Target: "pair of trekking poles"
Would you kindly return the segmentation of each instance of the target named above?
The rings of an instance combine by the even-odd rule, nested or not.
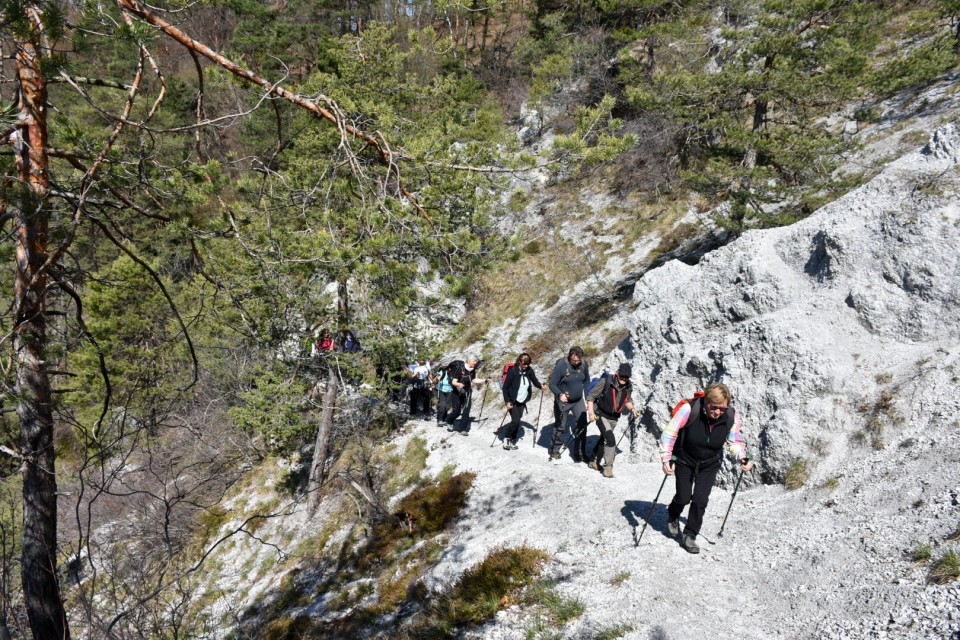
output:
[[[533,429],[534,435],[530,442],[534,448],[536,444],[537,433],[539,428],[539,422],[542,409],[543,398],[544,394],[542,389],[541,391],[541,395],[539,404],[536,422]],[[500,424],[494,433],[494,438],[490,445],[491,449],[495,444],[500,435],[501,430],[509,413],[509,409],[507,409],[502,419]],[[481,415],[483,408],[481,405]],[[479,420],[479,414],[478,416],[478,422]]]
[[[667,479],[669,476],[665,473],[659,489],[644,521],[644,525],[640,533],[635,542],[635,547],[639,546],[639,543],[651,517]],[[741,470],[736,483],[734,491],[727,509],[719,532],[716,537],[720,538],[723,536],[723,532],[735,498],[738,492],[745,471]],[[676,461],[676,456],[672,456],[671,462]]]

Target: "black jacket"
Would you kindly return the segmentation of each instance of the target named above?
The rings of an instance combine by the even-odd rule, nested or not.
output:
[[[520,388],[521,376],[526,377],[532,387],[542,390],[542,385],[537,378],[532,366],[528,366],[526,370],[521,373],[519,365],[515,365],[509,369],[503,384],[503,393],[504,401],[510,403],[516,403],[518,393]],[[525,401],[529,401],[530,396]]]
[[[709,421],[705,411],[706,402],[704,398],[697,398],[691,404],[691,412],[690,417],[678,436],[679,441],[674,450],[680,460],[690,465],[719,463],[723,456],[723,451],[727,437],[734,423],[734,410],[731,406],[714,422]]]

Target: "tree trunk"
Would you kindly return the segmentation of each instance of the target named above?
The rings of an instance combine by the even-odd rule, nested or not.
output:
[[[323,480],[325,463],[327,457],[330,438],[332,432],[335,408],[338,390],[337,368],[330,359],[327,370],[327,385],[324,397],[323,411],[314,449],[313,461],[311,467],[307,489],[308,493],[308,513],[312,517],[315,513],[319,504],[320,494],[319,490]]]
[[[21,138],[15,146],[20,180],[26,186],[17,218],[16,269],[14,291],[15,319],[13,344],[17,365],[16,382],[17,412],[20,423],[20,446],[24,461],[23,484],[23,546],[21,562],[22,582],[29,623],[35,639],[67,640],[70,636],[57,576],[57,495],[50,378],[47,371],[45,353],[47,345],[45,307],[46,273],[39,270],[47,258],[48,213],[45,202],[48,186],[46,83],[41,70],[38,17],[33,9],[27,8],[32,33],[17,42],[16,59],[20,92],[20,116],[25,125],[18,133]]]
[[[335,359],[331,354],[326,362],[327,372],[327,385],[324,397],[323,410],[314,449],[314,456],[308,482],[308,512],[311,516],[315,513],[319,503],[319,491],[324,475],[324,466],[328,453],[330,437],[333,429],[334,416],[338,392],[339,370]],[[338,298],[337,305],[338,327],[342,329],[350,329],[348,286],[348,279],[341,276],[338,280]],[[343,349],[343,344],[340,338],[341,332],[337,330],[337,339],[338,349]]]

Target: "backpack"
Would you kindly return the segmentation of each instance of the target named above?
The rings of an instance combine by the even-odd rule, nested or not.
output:
[[[334,346],[333,339],[330,337],[324,337],[317,340],[319,350],[324,351],[332,351]]]
[[[678,411],[683,404],[686,403],[692,406],[695,400],[705,397],[705,393],[701,390],[696,391],[691,399],[684,399],[678,402],[671,411],[671,418],[675,416]]]
[[[613,376],[608,372],[604,372],[600,379],[603,380],[603,387],[600,394],[595,401],[596,407],[606,415],[620,415],[625,407],[627,402],[631,400],[631,394],[632,388],[629,383],[624,390],[626,392],[619,398],[617,398],[617,388],[611,384]],[[607,392],[612,389],[611,393]]]
[[[516,363],[514,362],[509,362],[504,365],[499,381],[499,385],[501,390],[503,389],[507,375],[510,370],[515,367]]]
[[[466,363],[462,360],[455,360],[450,363],[447,368],[452,380],[456,380],[468,387],[471,383],[470,377],[466,369]],[[461,394],[466,392],[458,390]]]
[[[605,370],[599,377],[595,377],[590,380],[585,389],[584,394],[589,394],[596,386],[602,380],[606,386],[606,384],[610,376],[610,372]]]
[[[448,370],[444,368],[437,383],[437,389],[442,393],[448,393],[454,390],[454,388],[450,382],[451,378]]]

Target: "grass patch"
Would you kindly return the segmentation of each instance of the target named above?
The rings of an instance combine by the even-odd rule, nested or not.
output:
[[[909,555],[914,562],[921,563],[928,563],[932,558],[932,546],[928,543],[917,543],[911,550]]]
[[[568,598],[559,593],[554,582],[544,581],[532,585],[524,602],[540,606],[546,614],[546,618],[555,625],[561,626],[585,613],[586,606],[583,601],[576,598]]]
[[[807,460],[803,458],[795,458],[791,464],[785,476],[784,485],[787,490],[795,490],[804,486],[809,479],[810,472]]]
[[[634,631],[634,627],[630,625],[615,625],[611,626],[604,626],[587,637],[591,640],[615,640],[624,636]]]
[[[471,473],[462,473],[419,487],[400,500],[393,515],[376,524],[373,531],[372,539],[359,563],[361,569],[380,563],[404,549],[409,548],[414,540],[433,536],[445,529],[460,513],[475,476]]]
[[[495,615],[497,611],[511,605],[519,593],[537,577],[549,556],[541,550],[523,545],[515,548],[500,547],[491,551],[484,560],[464,572],[450,590],[425,607],[425,614],[418,617],[395,637],[425,640],[457,637],[459,628],[484,622]]]
[[[831,491],[836,490],[839,486],[839,478],[836,476],[831,476],[823,481],[820,488]]]
[[[612,586],[620,586],[628,580],[629,580],[632,574],[628,571],[622,571],[618,573],[609,581]]]
[[[949,549],[942,552],[932,564],[928,576],[928,582],[936,584],[947,584],[957,580],[960,576],[960,554],[954,549]]]

